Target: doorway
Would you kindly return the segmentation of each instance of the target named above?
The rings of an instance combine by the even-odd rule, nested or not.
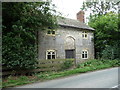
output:
[[[71,49],[69,50],[65,50],[65,56],[66,60],[68,58],[75,58],[75,49]]]

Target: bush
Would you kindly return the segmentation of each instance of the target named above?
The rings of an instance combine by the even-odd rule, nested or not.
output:
[[[83,63],[79,64],[78,64],[77,68],[91,67],[95,68],[99,68],[102,67],[100,68],[109,67],[113,67],[120,66],[120,60],[90,60]]]
[[[120,48],[119,48],[118,44],[116,44],[112,46],[106,45],[105,49],[102,51],[102,58],[105,59],[109,59],[113,60],[114,59],[120,59],[120,54],[119,56],[120,50]]]
[[[68,60],[66,60],[63,64],[62,69],[66,69],[70,68],[73,64],[72,65],[72,61]]]
[[[18,34],[20,33],[15,33],[11,32],[11,33],[6,34],[8,35],[3,35],[3,41],[2,52],[3,50],[2,55],[3,55],[2,58],[2,65],[7,66],[7,67],[12,69],[16,69],[17,66],[17,69],[29,69],[34,68],[36,63],[37,63],[36,56],[36,49],[35,45],[33,45],[30,43],[29,43],[22,38],[24,37],[17,37],[19,36],[13,37]]]
[[[49,2],[41,2],[27,3],[21,2],[19,3],[3,3],[2,6],[3,11],[2,22],[2,42],[2,51],[3,58],[2,56],[3,61],[3,65],[8,66],[6,67],[11,68],[13,69],[17,67],[20,69],[30,69],[34,68],[37,60],[36,57],[38,58],[37,51],[38,41],[38,31],[46,30],[47,27],[57,28],[56,17],[55,12],[54,14],[50,12],[54,12],[57,10],[55,10],[53,5]],[[40,7],[38,11],[38,9],[35,9],[39,7]],[[33,16],[34,14],[34,18]],[[43,18],[40,18],[41,17]]]

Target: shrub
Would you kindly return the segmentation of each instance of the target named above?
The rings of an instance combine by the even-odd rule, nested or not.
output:
[[[99,68],[112,67],[120,66],[120,60],[90,60],[88,61],[87,61],[83,63],[78,64],[77,68],[91,67],[95,68]]]
[[[57,28],[56,21],[56,15],[50,12],[55,12],[54,6],[49,2],[43,2],[27,3],[22,2],[18,3],[3,3],[2,6],[3,11],[2,22],[3,25],[2,26],[3,31],[2,32],[2,51],[3,58],[2,56],[3,61],[2,63],[9,68],[15,69],[14,68],[18,67],[18,69],[31,69],[35,67],[36,61],[37,53],[38,37],[38,31],[46,30],[47,27]],[[39,9],[35,9],[39,7],[41,8]],[[34,18],[33,16],[34,14]],[[41,17],[43,18],[40,18]]]
[[[105,49],[102,51],[102,58],[105,59],[112,59],[110,60],[116,59],[120,59],[120,54],[119,56],[120,50],[119,46],[115,44],[116,45],[110,46],[111,45],[106,45]]]
[[[36,57],[36,51],[35,46],[31,45],[27,45],[21,44],[19,44],[23,42],[21,40],[21,42],[17,39],[12,38],[6,37],[4,37],[4,39],[3,44],[4,44],[2,50],[3,48],[3,54],[2,52],[3,56],[2,65],[7,66],[9,68],[14,69],[18,68],[16,69],[29,69],[34,68],[37,62]],[[8,39],[9,38],[9,40],[8,44],[5,44],[6,41],[7,43]]]
[[[72,61],[68,60],[66,60],[63,64],[62,69],[66,69],[70,68],[73,64],[72,65]]]

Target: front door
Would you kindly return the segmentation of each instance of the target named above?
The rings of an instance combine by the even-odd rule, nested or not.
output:
[[[73,49],[69,49],[71,50],[65,50],[65,57],[68,58],[75,58],[75,50]]]

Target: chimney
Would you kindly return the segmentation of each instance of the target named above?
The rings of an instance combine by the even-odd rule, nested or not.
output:
[[[82,10],[78,12],[76,16],[77,16],[77,20],[79,20],[79,21],[84,23],[85,22],[84,17],[84,13],[85,15],[84,10],[83,12]]]

